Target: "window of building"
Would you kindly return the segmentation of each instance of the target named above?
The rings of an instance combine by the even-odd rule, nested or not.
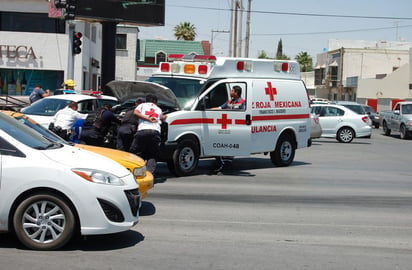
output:
[[[119,50],[126,50],[127,48],[127,34],[116,34],[116,49]]]
[[[53,18],[49,18],[47,13],[29,13],[7,12],[0,12],[0,31],[28,32],[53,33],[58,33],[65,34],[65,21],[63,20]]]
[[[156,53],[156,64],[160,64],[160,62],[166,62],[166,52],[165,54],[162,50],[161,52]]]

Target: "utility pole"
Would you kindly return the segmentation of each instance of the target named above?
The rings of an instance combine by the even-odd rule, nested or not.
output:
[[[248,58],[249,56],[249,51],[250,33],[250,21],[251,5],[251,1],[253,0],[248,0],[247,16],[246,27],[245,47],[245,57]]]

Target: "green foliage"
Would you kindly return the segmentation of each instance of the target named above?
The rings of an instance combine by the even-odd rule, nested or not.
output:
[[[191,41],[195,40],[196,35],[197,35],[195,26],[189,22],[184,22],[177,25],[174,28],[174,34],[178,41],[179,40],[187,40]]]
[[[300,64],[301,70],[302,72],[306,72],[313,71],[313,60],[311,56],[306,52],[301,51],[295,58],[296,61]]]
[[[269,59],[269,57],[265,51],[263,50],[262,50],[259,55],[258,58],[261,59]]]

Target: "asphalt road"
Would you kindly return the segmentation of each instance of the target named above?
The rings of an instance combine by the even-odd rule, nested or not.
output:
[[[400,140],[398,136],[384,137],[381,129],[375,130],[371,139],[355,139],[351,144],[343,144],[331,139],[317,139],[311,148],[297,150],[294,163],[290,167],[280,168],[273,167],[268,156],[261,155],[235,159],[233,167],[222,175],[207,175],[213,160],[202,160],[196,176],[178,178],[172,177],[164,164],[160,164],[157,175],[165,178],[156,183],[143,204],[140,223],[128,232],[106,236],[96,236],[75,240],[61,251],[47,252],[30,251],[23,248],[11,234],[0,234],[0,270],[19,269],[132,269],[164,270],[233,269],[263,270],[284,269],[412,269],[412,165],[411,160],[412,140]]]

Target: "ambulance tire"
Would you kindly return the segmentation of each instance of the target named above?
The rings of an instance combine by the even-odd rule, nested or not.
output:
[[[270,153],[271,160],[273,164],[279,167],[286,167],[288,166],[293,162],[295,154],[295,149],[296,147],[294,142],[293,137],[287,134],[282,134],[278,140],[275,151],[271,152]]]
[[[173,153],[172,164],[167,163],[169,169],[176,177],[185,176],[192,174],[197,168],[199,160],[199,152],[198,148],[197,143],[190,139],[184,139],[179,142],[177,147]]]

